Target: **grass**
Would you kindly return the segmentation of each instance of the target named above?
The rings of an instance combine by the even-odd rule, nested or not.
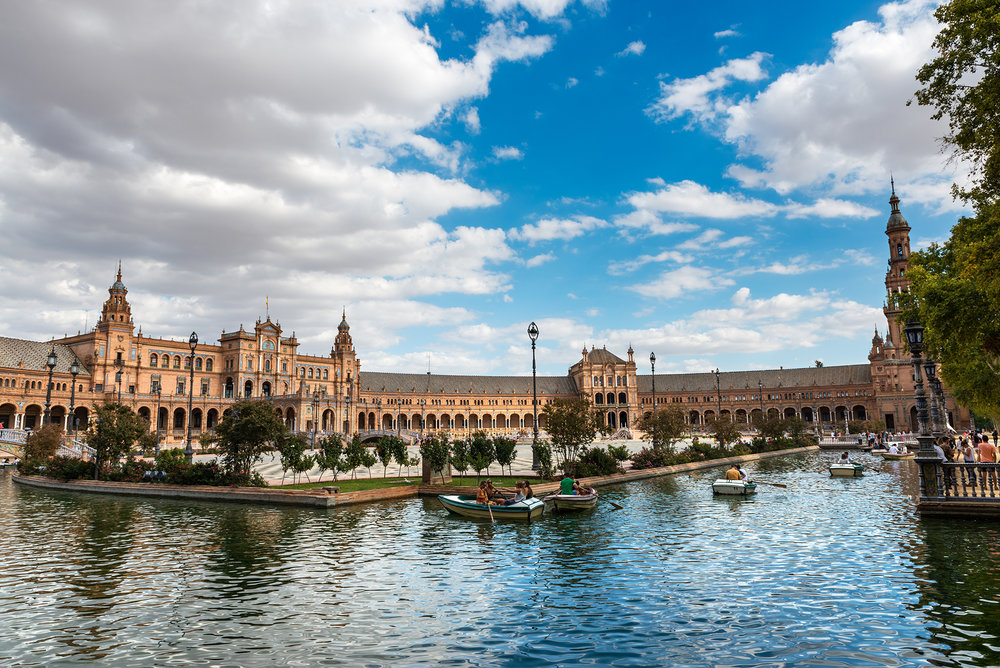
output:
[[[331,486],[339,487],[341,492],[347,492],[396,487],[421,483],[420,477],[411,477],[407,479],[395,477],[379,478],[360,478],[353,480],[349,478],[342,478],[336,481],[331,478],[318,482],[283,485],[271,485],[272,488],[281,489],[313,489]],[[524,478],[490,476],[496,487],[513,489],[517,481]],[[453,477],[450,486],[473,486],[478,485],[478,479],[474,476],[466,476],[461,478]],[[542,482],[533,478],[531,482]]]

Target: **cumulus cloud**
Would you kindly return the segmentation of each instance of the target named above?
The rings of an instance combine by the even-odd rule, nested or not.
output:
[[[522,150],[516,147],[510,146],[495,146],[492,151],[494,158],[498,160],[519,160],[523,159],[524,155]]]
[[[717,39],[739,36],[741,34],[733,28],[729,28],[713,33],[713,36]]]
[[[550,252],[537,255],[530,258],[525,262],[525,266],[529,268],[536,267],[556,259],[555,253]]]
[[[705,74],[685,79],[676,78],[668,82],[660,82],[660,96],[646,111],[655,120],[663,122],[690,112],[697,120],[707,121],[715,118],[729,107],[730,103],[727,97],[714,95],[736,82],[755,82],[764,79],[766,74],[761,64],[768,55],[762,52],[756,52],[745,58],[733,59]]]
[[[662,299],[674,299],[694,292],[713,291],[732,284],[732,280],[721,275],[709,268],[692,266],[688,265],[674,270],[661,273],[659,277],[648,283],[633,285],[630,289],[644,296]]]
[[[633,55],[638,56],[643,54],[646,48],[646,44],[640,40],[636,40],[629,43],[626,47],[616,54],[616,56],[621,57]]]
[[[525,241],[534,244],[545,241],[573,239],[593,230],[608,227],[605,220],[589,216],[578,216],[571,218],[550,218],[542,219],[535,223],[530,223],[510,231],[508,234],[511,239]]]

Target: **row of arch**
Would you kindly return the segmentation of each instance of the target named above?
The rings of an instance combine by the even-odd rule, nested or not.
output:
[[[624,405],[628,405],[627,395],[625,392],[621,392],[616,395],[614,392],[607,392],[606,394],[602,393],[597,393],[593,396],[595,405],[611,405],[616,404],[616,397],[617,399],[617,404]]]
[[[178,369],[182,367],[186,369],[190,369],[190,355],[175,355],[151,353],[149,357],[149,367],[171,368],[171,359],[173,362],[172,368]],[[214,363],[212,358],[195,357],[195,370],[200,371],[204,369],[206,371],[213,371]]]
[[[41,380],[29,380],[25,379],[23,386],[24,389],[45,389],[46,383]],[[0,387],[18,387],[16,378],[4,378],[0,380]],[[68,391],[69,387],[69,383],[52,382],[52,389],[55,391]]]
[[[836,422],[841,423],[847,420],[862,421],[868,419],[867,409],[862,405],[856,405],[852,407],[842,405],[831,408],[826,406],[819,407],[814,414],[813,408],[809,407],[796,408],[792,407],[781,409],[773,407],[766,409],[764,414],[769,418],[775,418],[782,417],[787,419],[798,417],[808,423],[815,422],[817,414],[819,422]],[[727,418],[741,424],[745,424],[759,417],[762,413],[758,407],[750,410],[740,408],[733,411],[724,408],[719,414],[723,419]],[[709,409],[704,411],[692,410],[686,414],[686,422],[691,425],[702,425],[713,419],[717,415],[715,410]]]

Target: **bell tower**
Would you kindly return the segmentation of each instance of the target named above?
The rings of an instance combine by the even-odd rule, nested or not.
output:
[[[901,334],[902,324],[900,319],[902,311],[899,302],[899,295],[908,292],[909,280],[906,275],[910,253],[909,226],[899,207],[899,199],[894,190],[894,181],[891,180],[892,192],[890,200],[891,211],[885,233],[888,239],[889,251],[888,267],[885,278],[886,298],[883,310],[888,323],[886,341],[901,351],[903,342]]]

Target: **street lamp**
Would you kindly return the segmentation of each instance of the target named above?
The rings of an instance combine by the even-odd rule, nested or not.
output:
[[[425,416],[425,399],[421,399],[420,402],[421,410],[420,433],[420,439],[423,443],[424,434]]]
[[[117,385],[117,401],[120,405],[121,401],[121,388],[123,373],[123,369],[119,368],[115,375],[115,381]]]
[[[155,381],[156,407],[155,430],[156,439],[155,442],[155,455],[158,456],[160,449],[160,406],[161,390],[159,381]]]
[[[48,369],[48,381],[45,405],[43,420],[43,424],[49,424],[51,417],[51,394],[53,382],[52,381],[54,368],[57,364],[57,356],[54,350],[54,344],[53,344],[47,357],[46,366]]]
[[[539,331],[536,324],[533,320],[526,329],[531,342],[532,354],[532,386],[533,408],[533,430],[532,453],[532,470],[538,470],[540,466],[536,449],[538,442],[538,437],[539,431],[538,426],[537,393],[536,356],[535,357],[536,343],[539,336]]]
[[[940,436],[944,430],[942,426],[941,415],[935,390],[936,372],[936,363],[926,358],[924,360],[924,370],[927,381],[927,388],[930,423],[930,430],[933,436]]]
[[[761,415],[761,424],[762,426],[765,418],[764,413],[763,401],[762,380],[760,379],[758,380],[759,394],[759,399]],[[760,429],[757,430],[760,431]]]
[[[655,353],[651,352],[649,357],[651,365],[652,383],[652,410],[651,414],[653,429],[652,427],[653,435],[653,447],[657,448],[657,437],[655,424],[656,414],[656,403],[655,380],[655,362],[656,360]]]
[[[193,462],[192,431],[192,419],[193,397],[194,375],[194,366],[195,350],[198,343],[198,337],[196,333],[192,332],[189,338],[190,358],[190,381],[187,420],[187,443],[185,449],[185,456],[188,464]]]
[[[919,434],[917,438],[919,446],[915,461],[919,464],[921,496],[934,497],[939,495],[937,476],[937,466],[940,460],[933,447],[934,437],[929,433],[928,418],[928,407],[921,374],[921,363],[924,327],[917,321],[913,320],[906,324],[904,331],[909,347],[914,368],[915,396]]]
[[[69,414],[70,412],[70,422],[69,426],[71,431],[71,439],[75,439],[75,433],[76,429],[75,422],[75,396],[76,378],[80,371],[80,366],[78,361],[74,355],[74,359],[70,366],[70,372],[72,376],[71,396]]]
[[[715,374],[715,381],[717,393],[717,404],[718,412],[716,417],[721,419],[721,400],[720,377],[720,372],[719,368],[716,368],[713,373]]]
[[[313,430],[311,447],[312,451],[316,449],[317,430],[317,424],[318,420],[317,416],[319,401],[319,393],[317,389],[313,394]]]

